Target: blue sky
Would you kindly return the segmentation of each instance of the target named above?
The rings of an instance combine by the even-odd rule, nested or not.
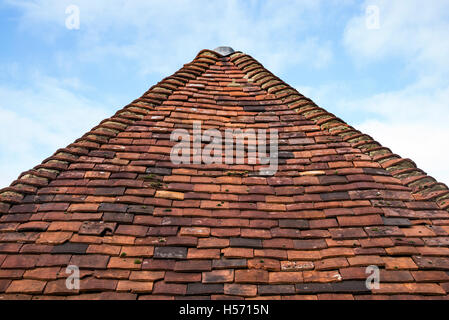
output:
[[[179,69],[185,63],[190,62],[201,49],[227,45],[251,55],[278,76],[323,107],[373,137],[399,155],[413,159],[419,167],[442,182],[449,183],[449,125],[449,1],[433,0],[427,3],[417,0],[371,1],[339,0],[267,1],[131,0],[0,0],[0,187],[9,185],[21,172],[32,168],[60,148],[65,147],[101,121],[139,96],[155,83]],[[65,22],[72,15],[65,10],[72,4],[79,9],[79,29],[68,29]],[[372,12],[369,8],[377,8],[378,15]],[[373,16],[378,25],[373,28]]]

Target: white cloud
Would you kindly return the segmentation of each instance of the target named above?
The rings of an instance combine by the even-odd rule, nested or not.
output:
[[[75,35],[76,47],[74,52],[65,52],[65,57],[59,57],[60,61],[67,61],[69,65],[74,60],[89,62],[113,58],[126,59],[138,63],[137,69],[143,74],[153,73],[170,74],[181,64],[186,62],[186,57],[192,57],[202,48],[212,49],[220,45],[228,45],[255,56],[266,64],[272,71],[277,72],[296,64],[305,64],[320,68],[332,62],[332,45],[328,40],[324,40],[308,35],[309,28],[319,23],[316,18],[322,8],[321,1],[312,0],[292,1],[243,1],[231,0],[218,2],[212,1],[154,0],[150,1],[100,0],[93,1],[89,0],[28,0],[26,1],[9,1],[10,4],[21,8],[22,14],[20,21],[23,29],[30,30],[51,41],[67,35],[64,23],[66,6],[73,3],[80,7],[80,31],[69,31]]]
[[[336,96],[336,92],[348,92],[348,88],[344,85],[332,84],[319,86],[315,88],[308,86],[297,86],[297,90],[306,96],[311,98],[320,106],[333,113],[359,130],[370,135],[384,146],[389,148],[395,153],[403,157],[412,159],[420,168],[441,182],[449,183],[449,168],[446,163],[449,156],[449,125],[449,114],[448,110],[449,92],[449,86],[440,88],[432,79],[422,78],[420,82],[406,87],[400,90],[380,93],[365,97],[349,99],[340,94]]]
[[[390,77],[404,77],[410,83],[402,88],[373,94],[351,100],[339,99],[336,103],[336,110],[363,114],[356,123],[351,123],[357,128],[367,133],[397,154],[413,159],[419,167],[442,182],[449,183],[449,168],[447,164],[449,157],[448,139],[449,135],[449,59],[449,42],[447,42],[449,26],[449,2],[444,0],[435,0],[428,3],[416,0],[373,0],[364,2],[360,7],[360,14],[349,21],[346,27],[343,40],[344,46],[359,66],[363,66],[368,72],[379,62],[394,61],[397,66],[400,60],[405,69],[400,70],[400,74],[385,74],[386,84]],[[380,16],[380,28],[372,30],[366,28],[365,8],[369,5],[378,5]]]
[[[401,122],[388,123],[371,120],[357,125],[356,128],[370,135],[384,146],[390,148],[392,152],[398,154],[402,157],[412,159],[418,167],[439,181],[449,185],[449,169],[447,164],[448,154],[448,131],[447,126],[440,124],[433,125],[428,123],[418,124],[413,122],[412,124]]]
[[[37,74],[33,74],[32,78],[35,85],[23,88],[0,85],[0,117],[1,121],[0,132],[0,188],[9,185],[22,172],[30,169],[52,154],[59,148],[63,148],[81,136],[110,114],[102,105],[73,92],[76,91],[80,92],[83,87],[77,79],[66,79],[58,80]]]
[[[351,123],[358,129],[370,135],[382,144],[401,156],[410,158],[417,163],[418,167],[427,172],[442,182],[449,184],[449,168],[446,163],[449,156],[448,142],[449,132],[449,112],[448,114],[449,87],[435,89],[424,82],[407,87],[402,90],[383,93],[357,100],[339,100],[337,110],[344,110],[348,112],[369,112],[376,115],[379,120],[365,119],[357,123]]]
[[[421,81],[412,84],[400,90],[383,92],[362,98],[353,100],[338,99],[337,110],[354,112],[361,111],[370,113],[376,115],[378,119],[395,122],[405,122],[413,124],[446,125],[449,120],[448,106],[449,96],[449,86],[442,86],[439,82],[435,83],[432,79],[421,78]]]
[[[346,47],[358,62],[377,61],[384,58],[397,57],[404,60],[409,68],[420,73],[432,74],[436,72],[449,72],[448,58],[449,52],[449,44],[447,40],[449,25],[449,2],[445,0],[434,0],[430,2],[425,2],[418,0],[370,0],[361,5],[361,14],[355,17],[348,22],[344,35],[344,43]],[[366,27],[366,19],[365,8],[369,5],[376,5],[379,9],[380,29],[370,29]]]

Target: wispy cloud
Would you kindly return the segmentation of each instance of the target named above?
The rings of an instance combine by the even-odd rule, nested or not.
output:
[[[348,110],[374,115],[375,119],[367,117],[358,121],[357,127],[365,131],[400,155],[412,158],[420,167],[444,182],[449,183],[449,169],[446,164],[449,157],[448,145],[449,129],[449,109],[449,44],[447,40],[449,27],[449,1],[437,0],[427,3],[415,0],[402,0],[390,1],[378,0],[376,1],[365,1],[360,14],[349,21],[345,30],[343,41],[346,49],[358,63],[368,74],[377,63],[393,59],[404,66],[400,74],[392,74],[385,70],[384,75],[387,84],[390,77],[404,77],[407,84],[400,89],[384,91],[350,100],[342,98],[336,104],[338,110]],[[366,17],[363,9],[373,4],[379,7],[380,28],[372,30],[366,28]]]
[[[382,93],[356,100],[341,100],[337,102],[339,110],[346,108],[346,112],[367,112],[376,117],[371,116],[352,124],[358,129],[370,135],[382,144],[401,156],[410,158],[416,162],[419,167],[442,182],[449,184],[449,169],[446,162],[449,157],[448,146],[449,131],[448,127],[449,119],[448,107],[449,95],[449,87],[435,89],[422,83],[417,83],[401,90]]]
[[[397,0],[393,1],[383,0],[365,1],[361,7],[362,13],[349,21],[344,34],[344,44],[355,59],[362,63],[379,61],[381,59],[396,57],[402,59],[410,69],[419,73],[432,74],[449,71],[449,65],[447,57],[449,56],[449,44],[447,40],[449,27],[449,2],[445,0],[433,0],[430,4],[417,0]],[[366,16],[364,10],[368,5],[376,5],[379,9],[379,15],[380,29],[370,29],[366,27]]]
[[[64,147],[72,142],[75,138],[81,136],[110,114],[105,107],[80,95],[81,85],[77,79],[66,79],[58,80],[38,74],[30,75],[36,85],[30,88],[25,87],[0,86],[0,117],[1,121],[0,132],[0,187],[4,187],[17,178],[18,174],[36,165],[55,152],[57,148]]]
[[[46,38],[64,37],[65,8],[73,2],[80,8],[80,28],[76,37],[74,51],[65,52],[66,61],[78,60],[83,62],[96,61],[112,58],[137,62],[139,71],[144,74],[157,72],[166,74],[174,71],[173,66],[186,61],[186,57],[193,57],[202,48],[213,48],[219,45],[228,45],[245,52],[256,55],[274,71],[278,71],[296,64],[312,65],[319,68],[328,64],[333,59],[331,41],[308,34],[310,27],[317,24],[316,18],[321,10],[321,1],[304,0],[300,1],[243,1],[231,0],[218,3],[214,1],[156,0],[149,1],[101,0],[92,1],[88,0],[69,1],[63,0],[8,1],[9,3],[22,9],[20,22],[23,28],[31,28]]]

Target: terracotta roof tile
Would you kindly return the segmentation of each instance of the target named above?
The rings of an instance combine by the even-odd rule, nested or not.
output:
[[[318,106],[276,77],[250,56],[239,51],[226,56],[203,49],[193,61],[152,87],[144,94],[65,148],[59,150],[41,164],[23,174],[7,188],[0,191],[0,298],[14,297],[24,299],[65,297],[72,299],[176,299],[185,297],[219,299],[402,299],[448,297],[449,246],[449,189],[416,167],[412,160],[402,158]],[[247,162],[235,164],[200,163],[174,164],[169,158],[175,142],[169,139],[174,129],[192,130],[193,121],[200,121],[203,129],[277,129],[279,140],[279,168],[273,176],[258,175],[261,164]],[[79,289],[67,289],[65,268],[70,264],[78,266],[82,277]],[[366,269],[370,264],[380,268],[380,288],[369,290],[365,284]]]

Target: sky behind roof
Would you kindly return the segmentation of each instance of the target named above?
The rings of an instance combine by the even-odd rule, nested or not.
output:
[[[0,0],[0,188],[9,185],[22,172],[34,167],[57,150],[68,145],[100,122],[142,94],[151,86],[192,60],[200,50],[225,45],[251,55],[276,75],[324,108],[375,139],[399,155],[414,160],[419,167],[440,181],[449,184],[449,57],[449,0],[435,0],[425,2],[416,0],[372,1],[348,0],[254,1],[147,0],[143,1],[107,0]]]

